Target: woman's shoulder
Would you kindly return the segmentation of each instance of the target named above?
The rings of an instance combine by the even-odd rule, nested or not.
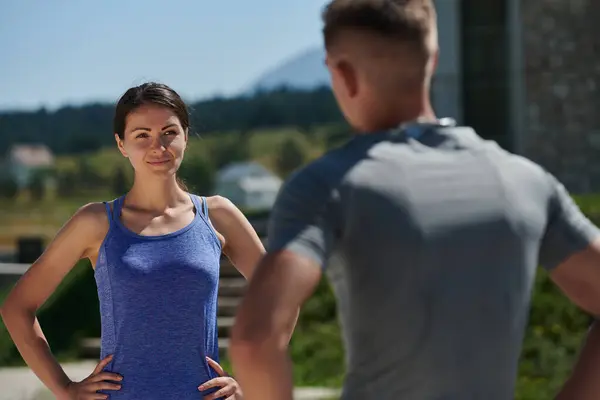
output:
[[[236,208],[232,201],[225,197],[218,195],[211,196],[205,197],[206,204],[209,210],[220,211],[227,210],[231,210],[232,208]]]
[[[213,212],[221,213],[219,212],[227,212],[237,208],[233,202],[227,198],[220,195],[203,196],[192,193],[189,193],[190,195],[195,196],[203,207],[206,206],[211,214],[211,216]],[[202,203],[206,202],[206,204]]]
[[[91,202],[80,207],[73,215],[70,221],[77,226],[79,226],[83,229],[88,229],[98,231],[106,230],[102,228],[108,228],[109,222],[107,208],[107,204],[111,207],[110,203],[98,202]]]

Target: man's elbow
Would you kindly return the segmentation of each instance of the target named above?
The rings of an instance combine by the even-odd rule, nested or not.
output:
[[[241,316],[236,319],[236,322],[232,328],[230,339],[230,352],[235,353],[241,356],[262,347],[263,343],[268,336],[268,334],[265,329],[257,328],[258,324],[254,323],[250,324],[245,322],[245,318]]]
[[[229,352],[233,360],[242,362],[245,360],[254,360],[274,351],[282,350],[280,345],[284,342],[278,339],[284,336],[283,333],[279,333],[272,321],[266,320],[259,318],[261,320],[250,320],[243,314],[237,317],[230,336]],[[287,339],[283,348],[287,344]]]

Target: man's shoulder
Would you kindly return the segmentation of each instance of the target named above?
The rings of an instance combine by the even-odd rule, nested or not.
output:
[[[490,146],[488,155],[492,160],[496,174],[500,176],[505,183],[509,183],[510,187],[520,192],[521,199],[529,196],[536,199],[540,202],[544,201],[553,197],[561,184],[544,166],[526,156],[514,153],[498,146],[494,148]]]
[[[330,188],[339,184],[353,164],[351,156],[348,152],[346,146],[330,150],[321,156],[311,161],[295,171],[287,180],[286,185],[309,187],[314,190]]]

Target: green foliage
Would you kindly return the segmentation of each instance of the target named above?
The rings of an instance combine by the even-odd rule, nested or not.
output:
[[[13,178],[7,175],[0,179],[0,197],[7,199],[12,199],[16,198],[19,192],[19,188],[17,182]]]
[[[29,191],[32,199],[38,201],[43,200],[46,195],[47,190],[47,175],[40,173],[34,173],[32,176],[28,186]]]
[[[290,137],[281,143],[276,160],[276,165],[277,171],[282,177],[286,177],[295,170],[303,165],[307,161],[308,147],[305,140],[303,141],[293,137]]]
[[[317,289],[301,310],[297,327],[290,344],[291,357],[294,363],[294,382],[300,386],[322,386],[337,387],[341,385],[344,375],[344,355],[337,317],[336,302],[331,288],[326,279],[322,279]]]
[[[89,262],[85,260],[78,263],[63,281],[57,290],[44,307],[40,310],[39,319],[41,326],[52,328],[44,331],[53,351],[62,356],[69,356],[75,353],[79,340],[86,337],[97,337],[100,333],[99,304],[93,270]]]
[[[230,135],[221,139],[217,142],[215,142],[211,148],[211,156],[217,169],[220,169],[231,163],[246,161],[250,158],[249,137],[248,132],[242,134]]]
[[[88,261],[82,261],[76,265],[61,283],[55,292],[38,313],[38,318],[48,341],[55,355],[60,359],[73,357],[76,351],[79,339],[86,337],[99,335],[100,331],[99,307],[97,293],[94,280],[93,271]],[[23,361],[17,351],[3,323],[0,320],[0,366],[17,365],[22,365]],[[8,289],[0,294],[0,302],[3,302],[8,293]]]
[[[189,192],[199,194],[211,194],[214,186],[215,171],[211,161],[204,157],[186,157],[179,170],[178,174],[187,187]]]
[[[575,357],[581,345],[586,331],[591,321],[589,317],[572,304],[556,287],[545,271],[538,271],[533,297],[529,323],[524,342],[520,361],[516,400],[548,399],[555,395],[570,373]]]
[[[130,188],[132,183],[129,178],[127,174],[124,166],[119,166],[115,168],[113,180],[112,185],[113,183],[113,191],[112,191],[115,196],[119,196],[127,192]]]
[[[100,172],[101,168],[95,168],[92,161],[89,157],[84,156],[77,160],[78,165],[77,172],[78,170],[77,179],[77,185],[79,189],[88,190],[93,190],[100,186],[105,184],[106,180]]]
[[[77,173],[73,171],[69,170],[57,172],[57,193],[59,197],[66,198],[73,196],[77,191]]]
[[[309,91],[282,89],[270,92],[258,93],[253,96],[243,96],[231,98],[214,98],[190,104],[192,129],[206,137],[221,132],[246,132],[257,129],[293,126],[311,127],[333,122],[341,122],[342,118],[330,89],[325,87]],[[14,143],[41,143],[47,145],[55,154],[74,154],[91,153],[108,146],[114,146],[114,136],[112,132],[113,104],[91,104],[78,107],[68,106],[51,112],[44,109],[33,112],[0,112],[0,152],[4,153]]]

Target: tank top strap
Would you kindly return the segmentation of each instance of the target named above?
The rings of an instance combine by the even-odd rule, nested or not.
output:
[[[219,247],[221,246],[221,242],[218,237],[217,232],[212,223],[209,216],[209,211],[206,197],[202,196],[198,196],[193,194],[191,196],[197,211],[198,216],[204,221],[209,229],[212,233]]]
[[[103,201],[110,226],[112,227],[113,225],[119,217],[122,205],[122,197],[109,201]]]
[[[206,216],[207,220],[209,215],[208,212],[208,207],[206,197],[202,196],[204,197],[201,197],[202,203],[202,210],[203,214]]]
[[[111,203],[113,202],[104,201],[103,203],[105,206],[107,217],[109,222],[109,226],[113,227],[112,226],[114,222],[114,221],[111,208]]]
[[[194,194],[190,194],[190,197],[196,210],[196,213],[199,214],[203,213],[203,206],[202,202],[198,196]]]
[[[120,218],[122,208],[125,196],[120,196],[112,202],[112,215],[113,221],[118,221]]]

